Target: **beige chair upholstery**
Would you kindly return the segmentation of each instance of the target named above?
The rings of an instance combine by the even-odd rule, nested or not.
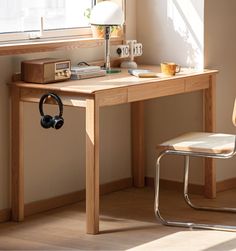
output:
[[[236,208],[222,208],[224,207],[215,208],[203,206],[197,206],[193,204],[190,200],[188,193],[188,182],[189,170],[190,156],[199,157],[216,158],[225,159],[233,157],[236,153],[236,136],[231,134],[216,133],[198,132],[190,132],[169,140],[158,145],[160,152],[157,159],[156,168],[155,193],[155,198],[154,207],[156,216],[159,221],[163,224],[168,226],[187,227],[205,229],[209,229],[231,231],[236,231],[236,226],[231,226],[211,224],[203,224],[187,222],[177,221],[172,221],[164,219],[160,213],[159,206],[159,200],[160,168],[160,160],[166,155],[180,155],[184,156],[185,160],[184,169],[184,198],[187,204],[191,207],[198,210],[219,211],[227,212],[236,213]],[[232,122],[236,127],[236,100],[235,98],[234,108],[232,118]]]
[[[191,132],[180,136],[165,142],[164,142],[158,146],[159,149],[164,150],[165,150],[188,151],[202,153],[207,153],[224,154],[231,153],[234,151],[235,139],[235,135],[227,134],[213,133],[195,132]]]

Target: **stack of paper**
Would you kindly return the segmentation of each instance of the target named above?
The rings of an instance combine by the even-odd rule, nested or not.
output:
[[[106,71],[101,69],[101,67],[97,66],[72,66],[71,69],[71,79],[75,80],[82,79],[98,77],[104,76],[106,75]]]
[[[140,78],[155,78],[160,77],[157,75],[159,74],[150,70],[142,69],[129,69],[128,71],[130,74]]]

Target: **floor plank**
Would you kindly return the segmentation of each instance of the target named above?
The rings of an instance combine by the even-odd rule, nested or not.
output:
[[[236,250],[236,233],[230,232],[196,230],[192,230],[162,226],[155,218],[153,210],[153,202],[154,194],[151,188],[146,187],[142,189],[132,188],[102,196],[101,203],[101,209],[100,224],[101,234],[93,236],[85,234],[85,203],[81,202],[76,204],[43,213],[26,218],[25,222],[19,223],[11,222],[0,224],[0,250],[169,250],[181,251],[188,250],[202,250],[206,251],[225,250]],[[236,215],[232,213],[213,213],[196,211],[188,207],[182,198],[182,194],[177,191],[165,190],[161,192],[161,210],[164,216],[170,219],[182,219],[187,218],[202,222],[229,224],[236,224]],[[205,199],[198,195],[191,196],[196,203],[201,201],[205,204],[218,205],[220,202],[226,206],[236,206],[235,196],[236,190],[231,190],[219,193],[216,200],[211,200]]]

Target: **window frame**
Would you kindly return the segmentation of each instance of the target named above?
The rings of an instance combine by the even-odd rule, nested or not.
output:
[[[86,27],[80,27],[59,29],[43,30],[43,35],[42,33],[40,37],[37,37],[37,35],[40,31],[39,30],[35,31],[16,32],[12,32],[4,33],[0,34],[0,43],[14,43],[14,41],[25,41],[37,39],[49,39],[53,40],[55,38],[57,39],[65,37],[80,36],[85,36],[87,37],[92,36],[92,32],[90,27],[88,26]],[[100,1],[98,0],[91,0],[93,6],[98,2]],[[36,38],[32,38],[35,34]]]
[[[13,43],[22,41],[29,42],[35,40],[40,40],[42,41],[51,39],[52,41],[55,40],[71,37],[88,37],[92,36],[92,32],[90,27],[83,27],[79,28],[76,28],[58,29],[47,31],[49,30],[44,31],[42,36],[37,38],[31,39],[30,37],[30,33],[33,34],[37,34],[37,32],[35,32],[9,33],[1,34],[0,37],[0,44],[9,43]]]
[[[91,28],[80,28],[83,32],[79,33],[79,32],[75,35],[66,36],[60,37],[53,37],[47,38],[46,35],[42,38],[36,39],[21,39],[13,41],[0,41],[0,56],[10,55],[31,53],[40,52],[46,52],[60,50],[66,50],[78,48],[92,48],[102,46],[104,43],[104,39],[93,38]],[[126,33],[125,22],[123,28],[123,35],[119,37],[111,37],[111,45],[117,45],[122,44],[125,38],[125,31]],[[121,4],[124,12],[125,18],[126,20],[126,0],[110,0]],[[98,3],[103,0],[97,0]]]

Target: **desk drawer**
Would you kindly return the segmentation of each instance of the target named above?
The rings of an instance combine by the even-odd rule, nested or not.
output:
[[[96,98],[98,102],[99,106],[108,106],[120,104],[127,103],[127,89],[125,88],[120,88],[118,89],[113,89],[100,92],[99,91],[96,95]]]
[[[169,80],[152,83],[150,83],[142,84],[138,86],[134,86],[128,89],[128,102],[132,102],[149,99],[154,98],[182,93],[184,93],[185,89],[185,84],[184,80],[176,79],[174,80]]]
[[[196,76],[186,79],[185,91],[188,92],[200,90],[209,88],[210,77],[209,75],[207,76]]]

